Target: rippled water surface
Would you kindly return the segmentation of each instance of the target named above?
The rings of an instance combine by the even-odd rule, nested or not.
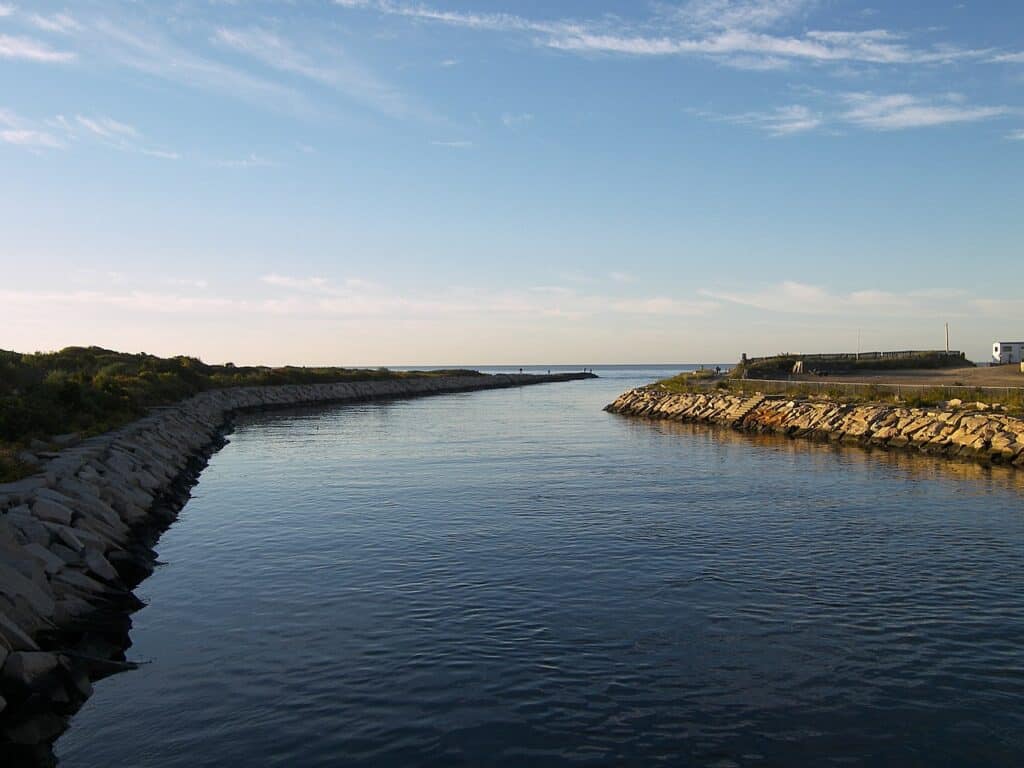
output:
[[[164,565],[139,589],[150,605],[136,616],[130,658],[151,662],[138,671],[104,680],[57,746],[64,766],[194,766],[845,765],[1020,765],[1024,759],[1024,500],[1017,476],[912,457],[816,445],[608,415],[600,409],[623,389],[664,375],[661,370],[597,370],[606,377],[595,381],[263,415],[240,422],[228,446],[213,458],[182,515],[158,545]]]

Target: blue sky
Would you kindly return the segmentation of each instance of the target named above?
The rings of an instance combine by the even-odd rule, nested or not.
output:
[[[375,364],[729,361],[746,352],[853,350],[859,332],[865,349],[937,347],[948,320],[955,346],[982,360],[994,338],[1024,337],[1024,6],[1017,2],[861,2],[853,0],[692,0],[685,2],[398,0],[239,0],[0,2],[0,297],[8,319],[0,327],[0,347],[31,350],[92,343],[128,350],[197,354],[210,361]]]

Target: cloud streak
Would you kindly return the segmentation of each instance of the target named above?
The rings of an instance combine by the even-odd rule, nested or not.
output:
[[[396,117],[417,116],[418,110],[411,105],[407,97],[394,87],[385,83],[364,68],[346,60],[338,49],[324,51],[324,61],[315,60],[309,53],[278,34],[256,27],[241,29],[223,27],[216,30],[213,40],[220,45],[256,60],[270,68],[297,76],[334,90],[386,114]]]
[[[800,104],[779,107],[769,111],[756,111],[734,114],[721,114],[707,111],[691,110],[695,115],[708,119],[755,127],[775,136],[785,136],[804,133],[824,128],[855,128],[883,132],[927,128],[945,125],[980,122],[1015,115],[1015,109],[1000,105],[968,105],[960,94],[946,94],[935,97],[926,97],[903,93],[889,94],[878,94],[871,92],[847,92],[832,97],[833,104],[816,109]]]
[[[40,63],[63,63],[73,61],[76,57],[75,52],[57,50],[42,42],[28,37],[0,34],[0,59],[21,60]]]
[[[800,17],[815,4],[806,0],[701,0],[667,10],[641,23],[630,23],[618,18],[578,20],[538,20],[512,14],[448,11],[422,4],[401,3],[394,0],[335,0],[336,5],[350,9],[361,9],[417,21],[483,31],[530,35],[537,46],[579,54],[601,54],[643,57],[692,56],[710,57],[725,65],[748,69],[775,69],[784,66],[787,60],[821,63],[845,63],[854,62],[892,65],[939,64],[984,57],[991,54],[989,50],[966,49],[949,45],[914,47],[904,36],[884,29],[862,30],[812,30],[797,34],[776,33],[772,28]]]

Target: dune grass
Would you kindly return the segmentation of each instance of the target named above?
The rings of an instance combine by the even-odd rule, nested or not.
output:
[[[334,367],[280,367],[210,365],[191,357],[160,358],[152,355],[123,353],[95,347],[70,347],[57,352],[28,354],[0,350],[0,483],[21,477],[33,469],[16,458],[34,439],[47,444],[53,436],[72,432],[88,435],[104,432],[140,417],[151,407],[170,404],[206,390],[234,386],[327,383],[475,373],[468,371],[397,372],[386,369],[358,369]]]

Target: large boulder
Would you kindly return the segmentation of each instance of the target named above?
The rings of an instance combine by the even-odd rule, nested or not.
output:
[[[72,520],[72,511],[59,502],[43,497],[37,497],[33,503],[32,507],[32,511],[35,517],[41,521],[55,523],[63,525],[70,525]]]
[[[2,669],[2,676],[5,682],[12,684],[31,691],[38,690],[43,681],[47,679],[58,667],[58,658],[55,654],[43,651],[17,651],[9,654]]]

